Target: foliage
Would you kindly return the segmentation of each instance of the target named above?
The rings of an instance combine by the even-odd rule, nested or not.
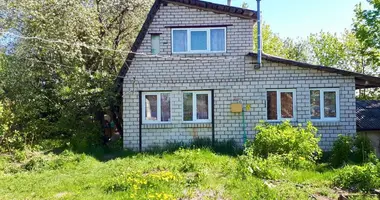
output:
[[[368,51],[374,65],[378,65],[380,61],[380,0],[367,0],[372,7],[372,8],[367,10],[363,10],[361,4],[356,5],[355,13],[356,17],[354,19],[353,29],[358,40],[362,42],[364,46]]]
[[[374,151],[369,138],[364,135],[356,135],[355,137],[345,136],[339,135],[339,138],[334,142],[333,147],[332,154],[330,160],[330,164],[334,167],[339,167],[346,164],[350,162],[360,163],[364,163],[372,160],[373,155]]]
[[[278,155],[271,155],[266,158],[259,157],[250,155],[251,154],[247,154],[239,157],[238,171],[240,172],[243,177],[249,176],[252,175],[258,178],[266,179],[270,179],[274,180],[279,178],[283,176],[284,174],[284,170],[282,164]]]
[[[303,126],[293,127],[288,120],[286,121],[277,125],[273,125],[266,123],[261,123],[256,127],[257,133],[254,140],[249,144],[245,151],[246,152],[250,152],[254,155],[266,158],[271,154],[280,155],[285,155],[292,160],[297,159],[309,161],[314,163],[321,155],[321,150],[318,144],[320,139],[317,135],[317,129],[309,121],[305,128],[301,127]]]
[[[339,135],[338,139],[334,142],[333,146],[332,153],[330,160],[331,165],[334,167],[339,167],[349,162],[350,157],[352,153],[353,143],[353,138],[349,136],[347,136]]]
[[[277,180],[264,180],[248,174],[243,178],[240,171],[239,158],[216,154],[206,149],[182,149],[174,153],[152,154],[141,154],[125,155],[106,161],[100,161],[93,158],[91,154],[78,154],[68,151],[58,155],[41,152],[27,152],[27,157],[25,161],[16,162],[8,156],[0,156],[0,173],[0,199],[133,199],[185,199],[308,199],[312,193],[332,199],[337,199],[339,194],[332,186],[332,177],[336,176],[339,172],[330,168],[317,172],[312,169],[304,170],[285,169],[281,166],[271,169],[280,173]],[[263,165],[278,166],[278,156],[270,156],[269,160],[261,159],[260,163],[251,166],[259,166]],[[194,171],[180,171],[185,158],[190,158],[196,167]],[[25,170],[25,164],[31,160],[40,164],[35,164],[33,169]],[[56,168],[50,163],[58,163]],[[357,195],[363,195],[360,191]]]
[[[236,142],[236,141],[232,139],[226,140],[215,140],[213,145],[211,138],[194,138],[190,143],[178,142],[168,142],[163,146],[152,146],[148,148],[147,152],[156,154],[158,153],[162,153],[166,152],[167,153],[174,152],[179,149],[191,149],[206,148],[211,150],[215,152],[215,153],[222,154],[231,155],[233,156],[241,154],[242,150]]]
[[[87,0],[83,1],[69,0],[18,0],[3,2],[0,7],[2,31],[8,31],[5,47],[0,53],[2,58],[0,62],[0,105],[4,106],[6,111],[13,115],[7,115],[7,123],[0,123],[7,126],[7,130],[1,129],[2,140],[7,151],[11,147],[18,149],[20,145],[33,145],[46,138],[55,139],[79,138],[91,134],[99,136],[101,131],[97,121],[104,111],[109,110],[111,105],[117,101],[117,96],[114,91],[113,82],[125,58],[123,52],[128,51],[145,17],[146,13],[152,2],[151,0],[131,0],[127,1],[99,0]],[[72,144],[79,140],[71,140]],[[0,121],[4,120],[3,116]]]
[[[380,164],[367,163],[362,166],[345,166],[347,167],[341,169],[338,174],[334,179],[333,181],[334,185],[355,191],[358,190],[366,192],[370,192],[372,189],[379,188],[380,186]]]

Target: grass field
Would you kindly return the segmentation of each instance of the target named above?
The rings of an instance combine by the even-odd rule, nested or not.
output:
[[[193,150],[179,150],[173,153],[155,154],[139,154],[125,153],[121,156],[115,158],[111,155],[105,155],[101,158],[86,154],[76,154],[67,150],[59,154],[36,152],[18,155],[11,157],[3,154],[0,159],[0,199],[314,199],[337,199],[339,194],[340,190],[331,186],[332,179],[336,175],[336,171],[324,168],[318,171],[301,171],[286,169],[282,169],[282,176],[277,180],[263,180],[253,176],[245,177],[241,176],[238,170],[238,158],[233,156],[219,155],[205,149],[195,149]],[[377,199],[373,197],[360,195],[357,199]]]

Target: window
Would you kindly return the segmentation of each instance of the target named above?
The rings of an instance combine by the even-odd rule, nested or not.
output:
[[[151,44],[152,48],[151,49],[151,53],[154,55],[156,55],[160,53],[160,35],[156,34],[152,34],[151,37],[151,41],[152,39]]]
[[[166,92],[150,92],[148,93],[143,93],[143,102],[145,102],[145,105],[144,103],[142,109],[143,117],[143,123],[167,123],[171,122],[171,108],[170,97],[170,93]]]
[[[222,52],[226,52],[226,28],[190,28],[186,29],[180,28],[182,29],[172,29],[172,53],[203,53]]]
[[[186,122],[211,122],[211,92],[209,91],[200,91],[196,92],[184,92],[183,95],[183,121]]]
[[[293,89],[283,89],[279,90],[268,90],[267,93],[267,120],[294,120],[295,118],[295,108],[296,101],[295,90]]]
[[[311,119],[314,120],[328,121],[331,120],[338,120],[339,118],[339,90],[337,89],[331,89],[325,88],[323,89],[311,89],[310,92],[310,111]]]

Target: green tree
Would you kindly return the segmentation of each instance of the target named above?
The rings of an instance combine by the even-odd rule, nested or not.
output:
[[[95,119],[100,116],[99,111],[107,110],[111,102],[116,100],[116,95],[113,90],[113,82],[139,29],[152,2],[151,0],[129,0],[125,1],[103,0],[16,0],[6,2],[6,6],[0,6],[2,25],[1,30],[10,32],[4,36],[10,38],[15,38],[15,42],[8,45],[12,47],[9,53],[3,50],[2,54],[7,54],[7,63],[0,72],[1,88],[5,91],[0,103],[7,105],[15,116],[9,131],[13,134],[22,133],[23,142],[30,144],[41,139],[56,137],[68,137],[82,135],[99,134],[98,123]]]

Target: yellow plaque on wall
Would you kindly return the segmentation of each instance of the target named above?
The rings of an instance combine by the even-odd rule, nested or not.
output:
[[[242,111],[242,104],[238,103],[232,103],[231,106],[231,112],[234,113],[241,113]]]

